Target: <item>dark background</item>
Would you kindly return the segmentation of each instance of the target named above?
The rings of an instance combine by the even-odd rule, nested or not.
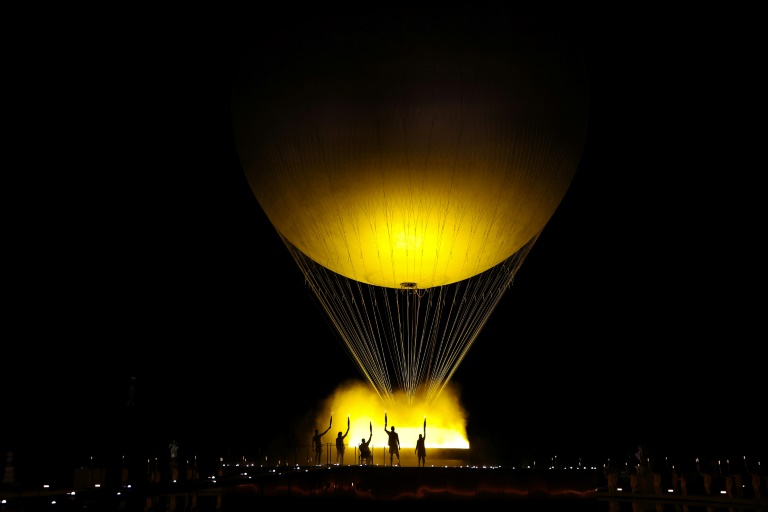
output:
[[[576,178],[515,280],[453,378],[468,412],[471,449],[497,462],[551,458],[630,461],[640,442],[653,454],[691,463],[695,459],[766,457],[764,319],[762,140],[751,87],[759,62],[750,59],[758,36],[752,13],[671,10],[523,9],[492,3],[452,8],[427,3],[404,9],[381,7],[352,13],[341,8],[200,12],[105,12],[91,25],[72,12],[18,18],[22,28],[11,44],[9,111],[13,116],[5,183],[5,331],[0,360],[3,382],[0,449],[14,451],[17,465],[87,464],[93,454],[100,458],[166,456],[170,440],[178,439],[181,459],[195,454],[212,459],[310,441],[292,438],[293,426],[344,381],[360,375],[312,299],[301,274],[256,201],[238,164],[229,116],[229,84],[243,51],[256,43],[271,56],[350,31],[444,29],[471,22],[495,29],[521,21],[558,31],[583,47],[590,84],[589,134]],[[135,384],[134,406],[127,407],[131,382]]]

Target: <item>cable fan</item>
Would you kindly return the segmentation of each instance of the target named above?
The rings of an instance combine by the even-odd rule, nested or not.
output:
[[[534,243],[535,239],[511,257],[487,271],[456,283],[428,289],[421,289],[405,285],[400,289],[376,286],[346,278],[316,263],[283,238],[284,242],[304,275],[312,292],[335,328],[349,354],[365,378],[384,402],[391,401],[397,390],[402,391],[406,402],[412,404],[417,398],[429,404],[447,384],[504,293],[512,284],[514,277]]]

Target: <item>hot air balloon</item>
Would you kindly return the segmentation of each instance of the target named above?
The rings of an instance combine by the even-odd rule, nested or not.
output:
[[[390,38],[365,34],[296,51],[278,60],[259,56],[245,61],[232,93],[232,115],[235,141],[243,170],[257,200],[288,249],[360,371],[383,399],[403,390],[408,400],[433,400],[450,379],[566,193],[577,170],[587,132],[587,77],[578,48],[538,33],[511,30],[498,33],[465,30],[420,32],[418,36]]]

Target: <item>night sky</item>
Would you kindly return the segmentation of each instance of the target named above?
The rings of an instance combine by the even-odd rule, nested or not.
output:
[[[763,417],[765,410],[764,271],[761,264],[762,163],[755,156],[747,54],[756,36],[747,14],[632,11],[542,13],[489,5],[487,13],[472,7],[454,11],[421,6],[408,13],[382,8],[367,13],[319,12],[230,13],[222,17],[177,12],[148,21],[141,16],[107,20],[98,28],[67,31],[33,58],[19,60],[18,129],[9,142],[23,156],[4,196],[14,206],[7,219],[5,333],[2,349],[3,407],[0,448],[43,460],[40,452],[85,460],[85,453],[113,453],[134,446],[163,455],[174,437],[186,453],[256,452],[261,446],[310,442],[290,437],[295,426],[340,384],[361,377],[313,300],[302,275],[251,193],[237,159],[229,113],[229,86],[242,49],[255,42],[277,59],[282,51],[369,26],[385,31],[450,25],[468,19],[498,29],[507,19],[554,27],[583,47],[590,83],[590,116],[587,142],[574,182],[504,297],[453,378],[467,410],[470,445],[504,460],[537,457],[627,458],[643,442],[654,454],[680,458],[768,456]],[[55,18],[36,26],[35,33],[60,33]],[[135,406],[126,412],[131,377],[135,380]]]

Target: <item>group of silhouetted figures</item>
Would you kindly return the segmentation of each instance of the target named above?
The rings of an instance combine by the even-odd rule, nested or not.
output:
[[[710,468],[706,468],[697,457],[694,471],[684,472],[676,470],[675,465],[665,464],[666,474],[649,458],[643,456],[643,450],[640,446],[637,456],[639,460],[637,465],[631,469],[627,467],[627,476],[632,493],[640,493],[663,494],[670,491],[683,496],[689,495],[689,480],[696,481],[696,490],[690,494],[712,496],[717,494],[716,486],[729,497],[745,498],[745,489],[751,488],[751,498],[762,499],[762,488],[767,479],[761,476],[759,464],[751,468],[745,455],[743,462],[743,473],[737,468],[732,468],[729,460],[724,465],[719,461]],[[619,473],[609,465],[605,469],[608,494],[618,493]],[[663,483],[666,478],[672,487],[665,491]]]
[[[390,460],[390,466],[393,466],[395,457],[397,458],[398,466],[400,466],[400,444],[399,435],[395,430],[394,425],[387,431],[387,420],[385,415],[385,423],[384,430],[387,435]],[[372,426],[372,422],[369,422],[369,429],[370,433],[368,439],[362,438],[358,447],[359,451],[359,463],[362,465],[371,465],[373,462],[373,456],[370,447],[373,431]],[[326,434],[332,428],[332,416],[329,425],[325,431],[321,432],[316,428],[312,441],[316,464],[320,464],[323,449],[322,436]],[[339,431],[336,438],[336,465],[343,465],[346,446],[344,441],[349,433],[350,425],[350,421],[348,417],[347,428],[345,433]],[[415,453],[418,458],[418,463],[419,467],[425,467],[426,461],[426,450],[425,446],[426,434],[426,417],[424,423],[424,430],[423,434],[419,434],[416,444]]]

